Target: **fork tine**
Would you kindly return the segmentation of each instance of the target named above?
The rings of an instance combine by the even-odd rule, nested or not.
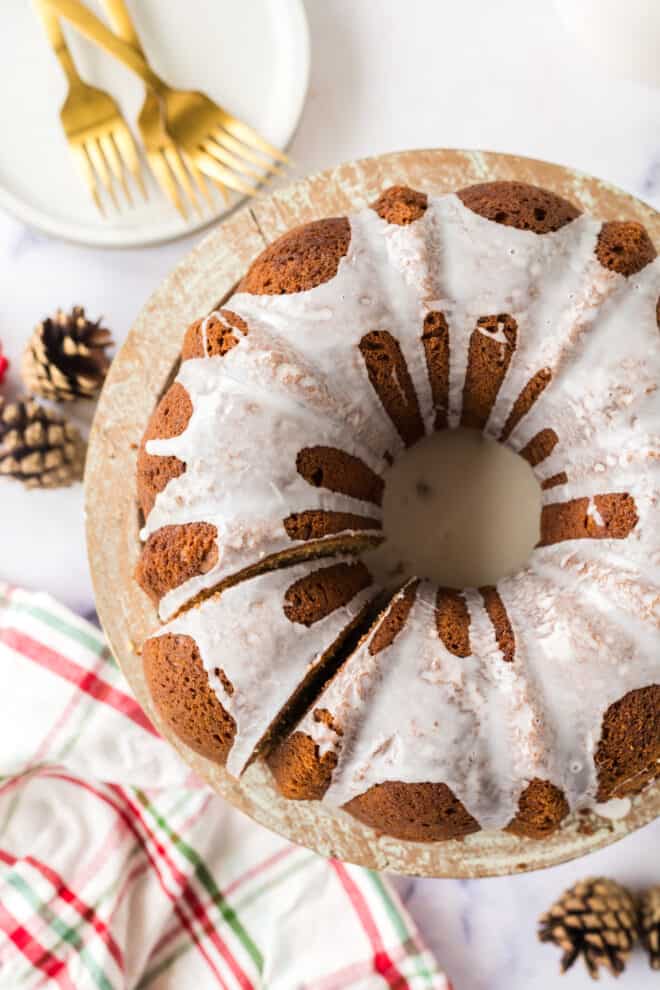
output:
[[[164,149],[164,154],[171,171],[180,186],[191,202],[194,210],[197,214],[201,216],[202,212],[200,204],[189,175],[179,153],[176,145],[172,144]]]
[[[86,184],[98,210],[102,215],[106,214],[100,197],[93,167],[86,150],[84,146],[76,144],[69,144],[76,163],[85,183]]]
[[[121,185],[130,206],[133,206],[133,201],[119,153],[111,133],[100,136],[99,141],[104,156],[114,177]]]
[[[179,194],[179,189],[173,177],[166,159],[163,153],[159,151],[148,153],[148,159],[151,169],[161,188],[183,218],[187,220],[187,212]]]
[[[132,135],[128,127],[123,120],[117,123],[113,132],[114,141],[124,162],[128,168],[145,200],[148,200],[148,193],[143,179],[141,163]]]
[[[214,204],[213,196],[208,184],[212,180],[214,185],[221,189],[226,201],[226,189],[214,180],[209,179],[200,171],[195,163],[185,151],[179,150],[181,156],[188,171],[192,177],[194,183],[201,193],[208,205],[212,208]]]
[[[214,143],[212,153],[216,158],[237,172],[260,179],[264,179],[269,172],[282,172],[277,166],[268,164],[264,158],[261,170],[255,168],[228,151],[222,140],[222,135],[215,131],[211,136],[211,139]]]
[[[95,171],[104,187],[109,195],[116,209],[120,208],[117,200],[113,182],[108,167],[107,163],[99,142],[95,139],[90,139],[84,144]]]
[[[289,157],[269,143],[250,127],[246,124],[219,108],[220,114],[220,123],[230,134],[247,144],[262,151],[266,154],[286,164],[290,161]]]
[[[204,148],[191,148],[192,156],[200,170],[225,185],[248,196],[255,196],[258,191],[255,187],[245,182],[238,176],[220,163]]]
[[[214,132],[214,139],[223,146],[226,150],[234,152],[238,156],[260,167],[282,175],[286,174],[285,169],[269,161],[265,161],[263,154],[254,152],[250,147],[239,141],[220,126]]]
[[[216,179],[211,179],[213,185],[221,194],[224,204],[228,205],[230,201],[230,194],[225,184]]]
[[[214,189],[220,193],[225,204],[229,204],[229,193],[226,186],[217,178],[203,173],[198,167],[196,163],[193,159],[186,151],[182,149],[182,154],[187,165],[192,174],[194,174],[201,189],[203,189],[210,205],[215,205],[212,195]]]
[[[229,204],[230,194],[226,186],[218,179],[202,173],[198,170],[198,174],[202,176],[203,180],[206,184],[206,189],[210,186],[211,191],[216,190],[219,192],[225,205]]]
[[[225,160],[225,155],[223,151],[213,138],[208,138],[201,143],[201,148],[221,165],[226,166],[228,170],[238,182],[244,182],[241,173],[240,165],[236,169]],[[267,173],[262,173],[257,176],[258,182],[252,187],[255,194],[259,186],[263,186],[267,184],[272,177]]]

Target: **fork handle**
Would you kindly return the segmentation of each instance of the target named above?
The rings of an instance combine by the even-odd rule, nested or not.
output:
[[[42,23],[51,46],[70,84],[73,85],[80,82],[81,78],[76,68],[72,55],[60,26],[58,18],[50,9],[46,0],[34,0],[34,7]]]
[[[147,85],[159,95],[164,96],[168,89],[167,85],[151,68],[140,53],[119,38],[98,18],[93,14],[78,0],[40,0],[60,16],[68,20],[78,31],[103,48],[143,79]]]
[[[124,0],[103,0],[103,5],[110,19],[113,28],[116,34],[133,48],[137,51],[143,54],[143,50],[136,30],[132,19]]]

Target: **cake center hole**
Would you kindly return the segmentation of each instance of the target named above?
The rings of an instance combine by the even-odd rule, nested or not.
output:
[[[457,588],[491,584],[523,567],[540,536],[541,491],[531,467],[513,451],[474,430],[460,428],[439,432],[425,438],[400,456],[387,473],[383,506],[385,543],[364,558],[377,580],[392,584],[412,575],[428,578],[442,585]]]

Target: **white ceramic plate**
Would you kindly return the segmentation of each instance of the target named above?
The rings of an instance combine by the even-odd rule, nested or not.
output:
[[[217,194],[215,211],[184,221],[161,193],[152,177],[148,177],[149,200],[145,203],[134,189],[136,207],[116,212],[109,204],[106,220],[99,215],[76,172],[59,124],[59,111],[67,85],[30,0],[3,0],[0,62],[0,207],[53,235],[98,246],[132,246],[156,243],[187,234],[215,219],[237,204],[236,196],[228,207]],[[154,68],[176,87],[202,90],[257,130],[273,144],[284,149],[291,140],[302,110],[308,85],[309,37],[302,0],[127,0],[141,38]],[[132,130],[143,98],[142,82],[114,60],[65,27],[81,75],[89,82],[108,90],[117,100]],[[99,0],[88,3],[97,14],[103,14]]]

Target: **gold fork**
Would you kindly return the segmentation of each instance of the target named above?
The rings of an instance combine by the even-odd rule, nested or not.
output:
[[[105,92],[85,83],[79,75],[56,16],[49,8],[47,0],[35,0],[35,5],[50,43],[68,80],[69,89],[60,113],[60,118],[71,152],[98,209],[104,214],[103,204],[99,189],[98,179],[107,192],[115,206],[119,208],[114,186],[115,181],[120,183],[130,204],[132,200],[124,168],[129,170],[145,197],[146,193],[141,174],[139,158],[130,132],[115,101]]]
[[[186,196],[197,213],[202,213],[197,192],[201,193],[211,207],[214,203],[203,176],[192,161],[184,162],[180,150],[165,129],[159,97],[148,88],[137,122],[149,165],[163,191],[183,217],[187,217]],[[124,0],[102,0],[116,34],[145,58],[144,52]],[[226,201],[227,195],[225,187],[217,183]]]
[[[158,76],[138,52],[115,35],[78,0],[44,0],[57,13],[71,22],[79,31],[104,48],[138,74],[159,97],[163,106],[166,130],[200,171],[230,188],[247,195],[254,195],[258,190],[241,176],[255,176],[263,181],[269,173],[282,171],[272,160],[288,163],[287,156],[269,143],[247,125],[216,104],[202,93],[173,90]]]

